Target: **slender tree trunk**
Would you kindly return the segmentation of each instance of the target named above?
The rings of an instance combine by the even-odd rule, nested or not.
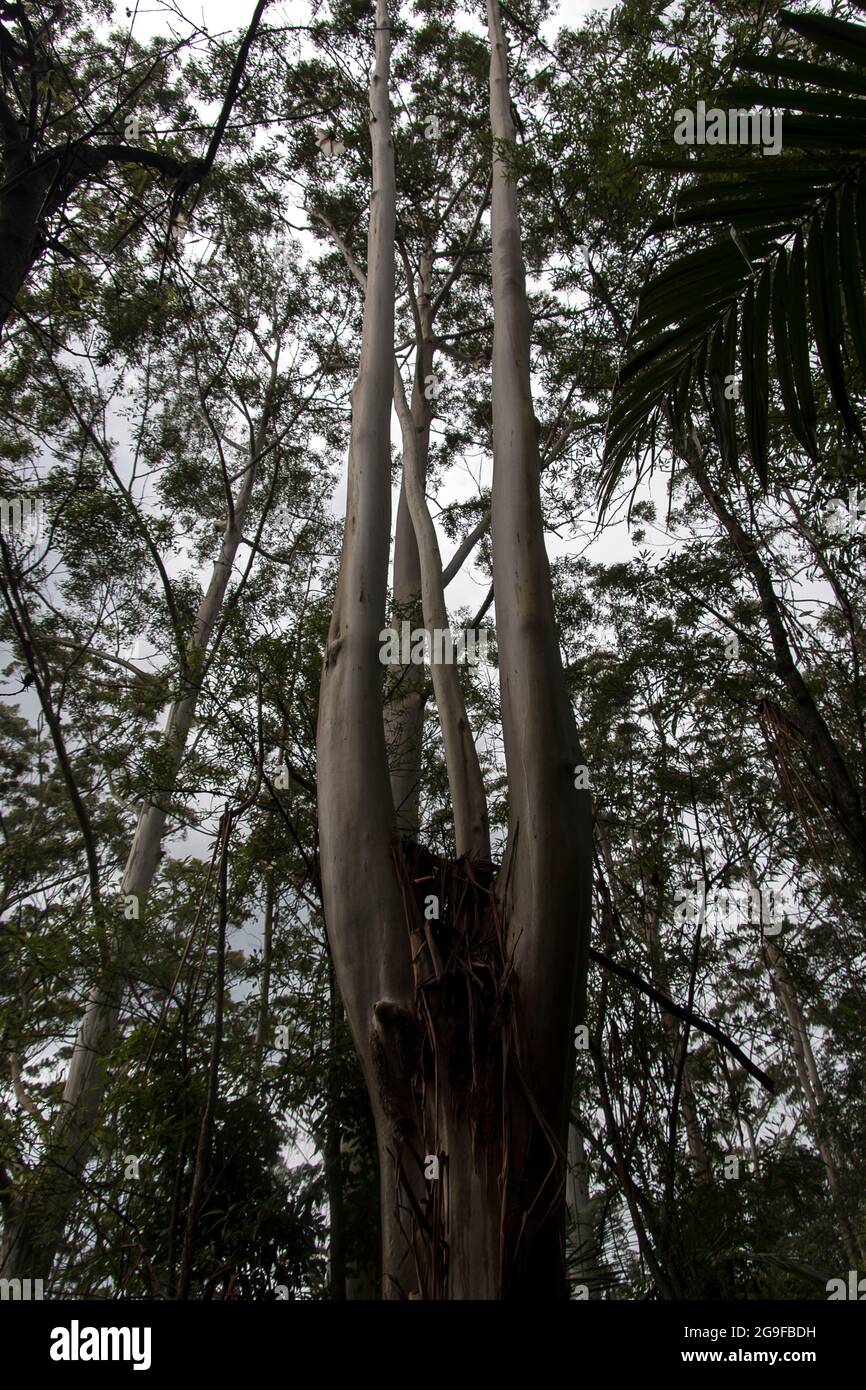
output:
[[[423,664],[409,662],[389,667],[390,698],[385,706],[385,721],[391,765],[391,782],[398,829],[403,836],[416,841],[420,832],[420,793],[425,705],[425,673]],[[397,625],[408,620],[411,632],[423,624],[421,561],[409,498],[404,441],[404,463],[395,534],[392,609]],[[432,412],[424,388],[433,372],[433,342],[430,295],[432,260],[428,247],[423,249],[420,265],[421,294],[418,309],[420,328],[411,401],[411,417],[422,490],[426,482]]]
[[[496,891],[507,927],[506,954],[515,971],[516,1037],[508,1143],[508,1176],[512,1189],[506,1200],[504,1297],[553,1299],[566,1297],[563,1231],[565,1155],[573,1060],[572,1029],[584,1012],[589,940],[592,838],[590,792],[575,790],[575,768],[583,763],[561,663],[540,500],[540,460],[530,384],[530,313],[526,294],[516,188],[505,161],[514,142],[504,38],[498,0],[486,0],[490,43],[490,107],[494,154],[491,231],[493,259],[493,450],[492,541],[504,743],[509,792],[508,846]]]
[[[435,634],[450,632],[442,578],[442,568],[435,528],[426,503],[421,462],[418,451],[415,421],[408,405],[398,367],[395,362],[395,399],[402,432],[404,455],[404,485],[415,532],[421,568],[424,625],[431,638],[431,665],[433,686],[442,730],[449,787],[452,799],[457,857],[467,855],[489,860],[490,848],[486,799],[481,771],[463,698],[458,667],[448,659],[437,661]]]
[[[213,1032],[209,1060],[206,1096],[198,1136],[176,1296],[179,1301],[187,1299],[192,1275],[198,1220],[204,1196],[204,1187],[210,1155],[212,1131],[219,1093],[219,1073],[222,1049],[225,994],[225,967],[228,909],[228,877],[229,851],[233,814],[227,806],[220,827],[221,848],[218,887],[218,926],[216,948],[216,970]]]
[[[853,1268],[866,1264],[866,1245],[859,1234],[843,1189],[839,1158],[832,1138],[828,1131],[824,1111],[824,1095],[806,1023],[783,953],[772,939],[764,938],[763,953],[775,992],[788,1022],[791,1045],[801,1098],[824,1166],[832,1202],[839,1221],[842,1244]]]
[[[404,460],[401,498],[405,498],[414,532],[414,550],[420,576],[423,622],[431,640],[432,681],[443,737],[448,778],[453,807],[457,855],[489,859],[490,849],[486,798],[479,762],[467,716],[457,666],[436,660],[435,634],[450,632],[444,594],[444,579],[435,528],[426,503],[425,483],[432,413],[425,386],[433,372],[433,344],[431,296],[432,256],[426,246],[420,260],[420,294],[417,305],[418,338],[411,410],[396,361],[394,381],[395,403],[402,433]],[[420,742],[413,772],[420,779]]]
[[[866,1264],[866,1247],[858,1231],[843,1189],[839,1156],[826,1122],[823,1090],[805,1018],[783,953],[772,938],[764,935],[762,930],[762,955],[770,976],[774,992],[787,1020],[796,1075],[802,1103],[826,1173],[829,1192],[839,1223],[841,1240],[853,1268],[860,1262]],[[743,836],[738,828],[730,798],[726,797],[731,826],[740,851],[752,890],[758,893],[758,900],[762,901],[755,868]]]
[[[568,1172],[566,1197],[571,1219],[568,1248],[571,1259],[570,1276],[578,1286],[586,1285],[588,1299],[597,1299],[599,1295],[597,1284],[600,1268],[597,1219],[588,1211],[590,1202],[584,1141],[582,1135],[575,1125],[569,1123],[568,1140]]]
[[[690,1064],[688,1056],[684,1065],[680,1104],[690,1154],[699,1178],[704,1181],[711,1176],[709,1157],[701,1135],[694,1092],[690,1074]],[[662,954],[658,908],[643,913],[641,928],[649,950],[650,978],[657,989],[667,996],[672,997],[666,959]],[[661,1010],[661,1020],[671,1064],[676,1069],[680,1045],[680,1026],[671,1015]],[[596,832],[607,874],[610,893],[616,895],[615,866],[608,836],[602,823],[596,820]],[[622,916],[622,907],[618,903],[618,910]]]
[[[769,570],[759,555],[757,544],[751,540],[711,483],[704,467],[703,450],[696,431],[682,433],[678,441],[680,451],[698,485],[744,563],[758,594],[772,644],[776,673],[786,688],[796,711],[797,725],[826,776],[836,817],[847,835],[862,870],[866,868],[866,819],[858,789],[843,756],[824,719],[810,690],[793,658],[780,604]]]
[[[343,1302],[347,1296],[346,1239],[344,1193],[341,1150],[342,1133],[338,1110],[338,1096],[333,1072],[329,1071],[323,1159],[329,1218],[329,1283],[330,1299]],[[329,1029],[329,1051],[332,1059],[336,1054],[337,1031],[340,1009],[332,963],[328,961]]]
[[[385,726],[391,772],[391,784],[398,829],[408,839],[417,840],[420,832],[420,793],[425,705],[425,676],[423,664],[392,664],[388,670],[388,698],[385,705]],[[395,533],[392,613],[399,632],[403,621],[409,622],[412,631],[422,623],[420,558],[406,493],[405,461]],[[417,391],[413,391],[412,412],[416,425],[417,448],[422,479],[426,477],[429,436],[429,421],[426,430],[419,416]]]
[[[124,920],[97,985],[92,989],[75,1043],[63,1091],[62,1107],[46,1154],[5,1222],[0,1260],[0,1275],[7,1277],[48,1277],[73,1205],[79,1193],[83,1171],[92,1151],[92,1137],[106,1083],[105,1060],[116,1038],[121,1004],[134,953],[135,936]],[[147,896],[158,863],[171,794],[194,719],[205,655],[225,596],[253,490],[258,453],[263,439],[264,420],[259,439],[223,537],[219,556],[214,564],[209,584],[200,605],[188,650],[184,691],[171,707],[163,741],[168,767],[161,799],[142,806],[121,884],[122,901],[134,907],[137,918]]]
[[[386,1298],[407,1297],[417,1278],[397,1206],[399,1153],[387,1112],[389,1100],[385,1075],[377,1076],[373,1042],[388,1031],[390,1021],[414,1015],[414,989],[402,900],[394,867],[394,855],[399,853],[383,725],[379,637],[385,613],[390,529],[390,420],[393,385],[395,184],[389,108],[390,42],[386,0],[376,0],[376,60],[370,88],[372,163],[367,282],[359,370],[353,393],[345,525],[340,570],[323,666],[317,735],[320,854],[324,910],[334,968],[373,1108],[379,1150],[383,1255],[383,1293]],[[413,1176],[417,1199],[424,1199],[420,1171]]]
[[[278,918],[278,910],[273,879],[273,873],[270,869],[267,874],[260,987],[260,997],[254,1048],[254,1061],[248,1088],[248,1094],[253,1095],[257,1093],[261,1083],[263,1065],[270,1011],[270,985],[272,958],[273,930]]]

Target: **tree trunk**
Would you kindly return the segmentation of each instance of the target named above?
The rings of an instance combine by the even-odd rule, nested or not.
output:
[[[417,445],[417,425],[408,405],[398,367],[395,362],[395,400],[402,431],[404,455],[404,487],[414,528],[420,561],[424,625],[430,635],[432,681],[442,730],[449,787],[452,800],[457,857],[468,855],[480,859],[489,860],[490,847],[486,800],[480,766],[467,716],[457,665],[447,660],[448,651],[443,652],[446,661],[437,660],[436,632],[450,632],[442,575],[442,568],[435,529],[425,498],[422,466]]]
[[[708,1154],[701,1134],[694,1091],[690,1073],[690,1063],[688,1055],[684,1062],[680,1103],[689,1151],[698,1180],[710,1180],[711,1168]],[[649,908],[642,916],[641,928],[649,950],[650,980],[660,992],[671,998],[670,982],[666,959],[663,954],[659,926],[659,897],[654,908]],[[670,1014],[662,1009],[661,1018],[671,1065],[676,1071],[681,1043],[680,1025]],[[615,868],[609,840],[604,825],[596,821],[596,832],[606,870],[611,895],[616,894]],[[618,905],[618,910],[622,915],[622,907]]]
[[[772,939],[764,938],[763,953],[775,992],[789,1024],[791,1045],[800,1093],[825,1170],[830,1196],[839,1221],[842,1244],[853,1269],[866,1263],[866,1247],[858,1232],[842,1187],[840,1163],[832,1137],[828,1131],[824,1116],[823,1092],[807,1027],[783,953]]]
[[[526,293],[516,189],[504,160],[514,143],[504,38],[497,0],[486,0],[491,49],[490,104],[494,148],[492,214],[494,334],[493,349],[493,447],[492,542],[504,744],[509,790],[508,845],[496,892],[506,925],[506,954],[515,972],[515,1065],[510,1070],[509,1193],[506,1198],[504,1297],[564,1299],[563,1203],[568,1114],[573,1067],[572,1030],[584,1011],[589,940],[592,838],[590,792],[575,789],[575,768],[583,763],[561,664],[540,500],[540,462],[530,383],[530,316]]]
[[[370,1097],[376,1126],[382,1187],[383,1290],[385,1298],[406,1297],[414,1284],[414,1267],[397,1212],[397,1156],[386,1111],[387,1097],[378,1086],[373,1054],[379,1011],[385,1021],[393,1011],[414,1012],[414,991],[402,902],[393,859],[398,850],[383,724],[379,636],[384,620],[390,533],[390,420],[393,385],[395,188],[388,91],[390,47],[386,0],[376,0],[376,61],[370,88],[372,163],[367,282],[359,370],[353,393],[345,525],[339,576],[323,665],[317,735],[320,854],[324,910],[335,973]],[[416,1175],[417,1196],[424,1196]]]
[[[787,690],[796,710],[797,726],[826,775],[832,808],[855,853],[860,867],[866,870],[866,819],[857,785],[811,691],[794,660],[785,627],[782,610],[768,569],[759,555],[757,543],[752,541],[710,482],[703,463],[703,450],[696,432],[692,430],[678,437],[678,448],[698,485],[740,556],[756,589],[772,643],[776,673]]]
[[[842,1244],[853,1268],[866,1261],[866,1247],[858,1231],[843,1190],[839,1156],[825,1120],[823,1090],[807,1026],[784,955],[772,938],[764,935],[761,927],[763,960],[767,967],[774,992],[787,1019],[798,1087],[806,1116],[825,1169],[831,1200],[839,1222]],[[726,803],[735,840],[739,846],[751,889],[758,894],[758,901],[762,902],[756,871],[744,837],[738,827],[730,797],[726,796]]]
[[[34,169],[33,151],[29,144],[26,128],[19,123],[12,110],[0,95],[0,137],[3,147],[4,179],[8,187],[0,199],[0,331],[13,311],[17,296],[31,271],[38,253],[39,219],[50,189],[59,169],[59,158],[51,159]]]
[[[256,1095],[261,1084],[263,1065],[270,1015],[270,985],[272,961],[273,931],[279,915],[273,878],[273,869],[267,871],[260,987],[260,997],[255,1036],[253,1065],[248,1086],[248,1095]]]
[[[598,1224],[590,1206],[585,1149],[583,1136],[574,1124],[569,1124],[568,1137],[568,1173],[566,1194],[571,1223],[568,1247],[571,1260],[571,1277],[576,1285],[586,1287],[588,1299],[599,1299],[598,1280],[600,1272],[600,1257]]]
[[[121,929],[116,933],[114,950],[89,998],[70,1061],[60,1111],[46,1154],[6,1220],[0,1252],[0,1276],[14,1278],[48,1276],[81,1185],[84,1168],[92,1152],[92,1137],[106,1083],[105,1060],[116,1038],[121,1001],[132,962],[134,935]],[[136,917],[144,903],[158,863],[168,812],[168,799],[175,782],[194,718],[205,655],[224,599],[249,506],[265,427],[263,420],[260,436],[224,535],[207,591],[201,601],[188,650],[184,692],[171,707],[163,741],[170,760],[161,802],[152,801],[142,807],[121,884],[122,899],[135,902]]]
[[[377,0],[376,64],[371,91],[373,166],[367,283],[360,363],[353,399],[346,520],[339,578],[323,667],[318,732],[320,843],[325,914],[336,975],[371,1099],[379,1152],[384,1297],[419,1299],[565,1299],[564,1228],[567,1118],[573,1060],[571,1033],[585,985],[590,893],[590,802],[573,784],[580,755],[558,649],[540,503],[538,449],[529,385],[529,323],[513,185],[498,154],[494,172],[494,557],[500,544],[498,594],[502,594],[499,635],[506,758],[512,797],[508,853],[495,885],[485,867],[464,859],[452,865],[397,840],[381,712],[381,671],[377,648],[386,602],[390,489],[389,425],[394,363],[394,179],[388,103],[389,44],[385,0]],[[491,12],[493,135],[503,139],[509,101],[497,12]]]
[[[400,833],[408,839],[417,840],[420,832],[420,791],[425,700],[423,665],[393,663],[388,669],[388,694],[384,712],[394,806]],[[408,621],[412,631],[422,622],[420,561],[406,494],[405,471],[399,498],[395,540],[392,614],[396,630],[401,631],[402,621]],[[427,441],[418,438],[422,475],[426,476]]]

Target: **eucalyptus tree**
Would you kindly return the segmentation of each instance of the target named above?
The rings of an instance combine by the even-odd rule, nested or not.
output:
[[[488,6],[490,126],[493,145],[491,231],[493,306],[492,410],[493,440],[492,545],[505,757],[509,781],[509,835],[502,869],[495,879],[478,849],[424,879],[440,888],[425,903],[412,882],[422,861],[398,839],[383,725],[379,642],[385,611],[390,505],[389,425],[394,384],[395,180],[389,104],[390,26],[384,0],[376,8],[376,59],[370,90],[373,161],[361,359],[353,399],[346,523],[340,573],[323,668],[318,735],[318,782],[323,896],[336,974],[370,1093],[379,1148],[384,1296],[391,1298],[555,1298],[564,1296],[563,1206],[571,1032],[581,1006],[589,909],[589,794],[575,785],[581,758],[560,660],[541,513],[539,447],[530,383],[530,325],[513,170],[507,161],[514,142],[504,38],[497,4]],[[435,559],[424,537],[417,456],[408,466],[427,617],[437,612],[436,571],[423,583],[423,564]],[[449,760],[449,784],[459,805],[454,764]],[[406,436],[411,424],[396,384]],[[360,867],[366,892],[356,892]]]
[[[17,456],[43,472],[43,492],[57,502],[42,552],[25,560],[2,539],[7,632],[32,681],[85,847],[93,962],[85,987],[88,1002],[69,1061],[63,1092],[39,1138],[40,1155],[30,1173],[18,1157],[19,1180],[7,1196],[3,1269],[47,1275],[89,1158],[106,1081],[105,1062],[120,1032],[122,1000],[135,977],[148,896],[168,832],[196,822],[195,798],[206,791],[193,774],[178,780],[184,757],[202,771],[191,732],[203,696],[229,691],[214,662],[258,564],[314,566],[321,525],[311,431],[330,434],[334,405],[327,389],[333,329],[318,324],[316,297],[289,253],[275,258],[261,235],[263,222],[225,204],[217,212],[232,243],[207,259],[176,252],[161,314],[142,319],[130,348],[117,343],[119,309],[111,285],[102,285],[90,326],[75,335],[88,371],[42,351],[41,335],[18,325],[7,346],[6,418],[21,421],[11,393],[35,369],[43,399]],[[126,868],[113,886],[112,855],[97,836],[76,745],[105,758],[105,780],[128,814]],[[93,669],[131,672],[143,697],[130,709],[147,752],[130,744],[128,726],[117,749],[111,727],[95,731],[87,697]],[[136,635],[153,649],[149,668],[118,649]],[[159,250],[141,264],[142,279],[161,274]],[[125,445],[111,440],[112,422],[131,422]],[[146,728],[164,709],[167,722],[157,734]],[[104,647],[90,641],[95,627],[108,637]],[[209,577],[200,590],[196,572],[209,564]]]

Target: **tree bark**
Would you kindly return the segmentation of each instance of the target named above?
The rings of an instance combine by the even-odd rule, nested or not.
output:
[[[411,663],[390,666],[388,674],[390,697],[385,706],[385,723],[391,769],[391,784],[398,829],[406,838],[417,840],[420,833],[420,794],[425,697],[424,667]],[[422,621],[420,556],[408,500],[404,445],[404,466],[399,499],[395,534],[392,603],[393,620],[397,626],[406,620],[414,630]],[[426,480],[430,424],[429,411],[424,410],[423,379],[432,369],[432,344],[423,342],[420,349],[422,360],[417,366],[411,406],[422,486]],[[418,390],[418,375],[421,374],[422,390]]]
[[[410,1245],[403,1235],[397,1203],[399,1155],[386,1110],[387,1096],[377,1082],[373,1044],[391,1016],[414,1013],[414,992],[403,907],[392,856],[399,851],[384,736],[379,638],[385,614],[390,531],[390,421],[393,386],[395,185],[389,109],[390,42],[386,0],[376,0],[376,60],[370,87],[372,162],[367,283],[359,369],[353,393],[345,524],[340,570],[322,672],[317,738],[320,853],[324,910],[334,968],[373,1109],[379,1151],[383,1256],[383,1293],[386,1298],[408,1297],[416,1279]]]
[[[436,660],[436,648],[433,644],[431,664],[432,680],[443,737],[449,788],[452,802],[457,857],[465,855],[486,860],[491,857],[486,798],[481,770],[468,719],[457,666],[453,662]],[[435,528],[426,503],[421,462],[417,445],[416,424],[407,402],[398,366],[395,361],[394,372],[395,401],[402,431],[404,458],[404,486],[415,534],[420,561],[424,625],[434,644],[436,632],[450,632],[442,578],[442,568]]]
[[[325,914],[337,979],[371,1099],[379,1151],[384,1298],[561,1300],[567,1297],[564,1251],[567,1117],[573,1061],[571,1033],[585,986],[589,914],[591,831],[589,794],[574,790],[580,753],[559,654],[540,503],[538,446],[529,385],[529,325],[514,188],[498,152],[494,169],[494,556],[499,545],[499,636],[506,758],[512,797],[508,852],[495,885],[467,859],[449,865],[419,848],[411,852],[398,842],[385,750],[377,644],[386,604],[390,487],[389,427],[394,375],[394,179],[387,92],[389,49],[385,0],[377,0],[376,66],[371,90],[373,178],[361,360],[353,398],[346,519],[339,577],[322,674],[318,735],[320,843]],[[491,10],[492,119],[499,140],[510,117],[498,11]],[[407,471],[407,504],[419,474]],[[436,909],[421,913],[419,898]]]
[[[256,1095],[261,1084],[264,1056],[270,1016],[270,986],[272,959],[273,932],[279,912],[273,878],[273,869],[267,871],[260,987],[260,997],[255,1036],[253,1065],[248,1088],[248,1095]]]
[[[583,1134],[570,1122],[568,1133],[568,1155],[567,1202],[572,1222],[568,1245],[572,1262],[571,1276],[577,1286],[586,1285],[588,1300],[596,1299],[600,1296],[597,1285],[600,1271],[598,1224],[591,1210]]]
[[[514,143],[504,37],[498,0],[486,0],[490,41],[490,110],[494,152],[491,232],[493,260],[493,444],[492,543],[504,743],[509,792],[508,844],[496,891],[507,926],[506,953],[516,974],[516,1067],[513,1071],[508,1164],[513,1191],[507,1202],[505,1231],[506,1263],[504,1297],[566,1298],[563,1238],[565,1152],[573,1060],[572,1029],[584,1012],[589,940],[591,872],[591,803],[589,790],[575,790],[575,768],[583,763],[560,657],[540,499],[540,459],[530,385],[530,315],[526,292],[516,188],[505,161]]]
[[[417,840],[420,834],[420,794],[424,719],[426,702],[423,664],[393,664],[388,667],[388,692],[384,713],[391,777],[392,794],[399,832],[408,839]],[[392,615],[397,631],[401,630],[402,621],[408,621],[412,631],[422,623],[420,564],[406,496],[405,478],[401,485],[395,539]]]

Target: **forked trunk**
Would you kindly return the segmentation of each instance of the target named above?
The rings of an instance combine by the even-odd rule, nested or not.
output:
[[[376,68],[371,91],[373,177],[361,359],[353,400],[346,520],[339,578],[323,668],[317,742],[321,862],[325,912],[336,975],[369,1090],[379,1143],[384,1297],[419,1299],[565,1298],[564,1228],[567,1116],[573,1061],[571,1038],[585,979],[590,879],[590,807],[588,793],[574,790],[579,749],[559,655],[539,495],[539,459],[529,383],[529,326],[514,189],[499,150],[494,167],[494,558],[506,758],[512,799],[508,851],[498,879],[480,858],[448,863],[398,838],[386,756],[378,643],[386,608],[390,486],[389,434],[394,342],[394,178],[388,102],[389,44],[385,0],[377,0]],[[496,141],[512,140],[498,11],[491,7],[491,111]]]

